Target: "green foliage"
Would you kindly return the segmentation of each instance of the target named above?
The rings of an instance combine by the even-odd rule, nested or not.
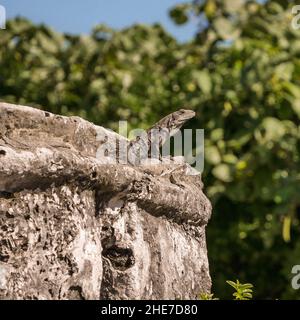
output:
[[[234,299],[237,300],[248,300],[252,299],[252,297],[253,289],[252,291],[253,285],[249,283],[243,284],[241,284],[237,279],[236,282],[234,282],[229,280],[225,281],[236,290],[235,291],[233,294]]]
[[[253,289],[253,285],[249,283],[243,284],[238,281],[240,280],[236,280],[236,282],[235,282],[228,280],[225,282],[235,289],[235,291],[233,294],[234,300],[249,300],[253,298],[252,294],[253,292],[252,287]],[[219,300],[219,299],[214,297],[214,294],[208,293],[201,293],[199,296],[199,300]]]
[[[202,293],[199,295],[199,300],[219,300],[219,299],[214,297],[214,294]]]
[[[171,10],[170,11],[170,15],[173,20],[178,24],[182,24],[186,23],[189,19],[188,12],[190,8],[190,5],[188,4],[181,4],[176,6]]]
[[[72,35],[58,33],[43,25],[39,26],[21,18],[8,21],[6,30],[0,30],[0,99],[3,101],[30,105],[65,115],[78,115],[97,123],[116,130],[118,120],[129,120],[131,127],[148,127],[164,115],[183,107],[195,110],[198,117],[189,123],[192,128],[205,128],[205,166],[203,176],[207,194],[212,201],[214,209],[212,219],[207,230],[209,254],[214,290],[222,298],[228,298],[225,281],[225,275],[255,282],[257,287],[256,298],[297,298],[297,292],[290,289],[290,267],[299,262],[299,242],[300,208],[299,200],[300,186],[300,141],[300,31],[291,29],[291,6],[295,5],[296,1],[274,0],[265,2],[230,0],[201,0],[180,4],[170,12],[176,23],[184,23],[192,16],[199,18],[200,30],[191,43],[180,44],[157,25],[150,26],[138,25],[118,31],[99,24],[89,35]]]

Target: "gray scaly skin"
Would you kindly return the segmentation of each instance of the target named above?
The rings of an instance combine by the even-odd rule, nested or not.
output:
[[[195,112],[191,110],[181,109],[177,111],[168,115],[159,121],[153,126],[147,130],[145,135],[138,137],[134,140],[130,142],[127,150],[128,152],[128,160],[130,164],[135,165],[140,164],[141,161],[149,157],[151,153],[160,158],[159,150],[161,146],[165,143],[168,138],[176,134],[187,121],[195,116]]]

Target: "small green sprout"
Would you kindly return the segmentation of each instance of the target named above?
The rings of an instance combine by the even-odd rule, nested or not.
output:
[[[215,294],[205,293],[201,293],[199,296],[199,300],[220,300],[217,298],[213,297],[214,295]]]
[[[237,279],[236,282],[234,282],[229,280],[225,281],[237,291],[233,293],[235,300],[248,300],[252,299],[252,297],[253,289],[252,291],[253,285],[249,283],[244,284],[240,283]]]

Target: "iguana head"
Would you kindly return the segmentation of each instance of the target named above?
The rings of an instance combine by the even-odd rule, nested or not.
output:
[[[175,134],[188,120],[194,117],[196,113],[193,110],[181,109],[172,114],[172,117],[169,119],[168,123],[169,131],[171,136]]]

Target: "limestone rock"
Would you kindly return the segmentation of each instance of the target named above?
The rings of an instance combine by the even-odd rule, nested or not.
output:
[[[167,175],[160,175],[162,164],[152,170],[142,166],[136,167],[110,162],[96,153],[110,136],[126,143],[126,139],[109,130],[92,124],[78,117],[63,117],[29,107],[0,103],[0,299],[195,299],[200,292],[209,292],[211,286],[204,229],[211,215],[211,204],[202,191],[202,184],[200,175],[187,179],[182,175],[183,186],[179,186]]]

